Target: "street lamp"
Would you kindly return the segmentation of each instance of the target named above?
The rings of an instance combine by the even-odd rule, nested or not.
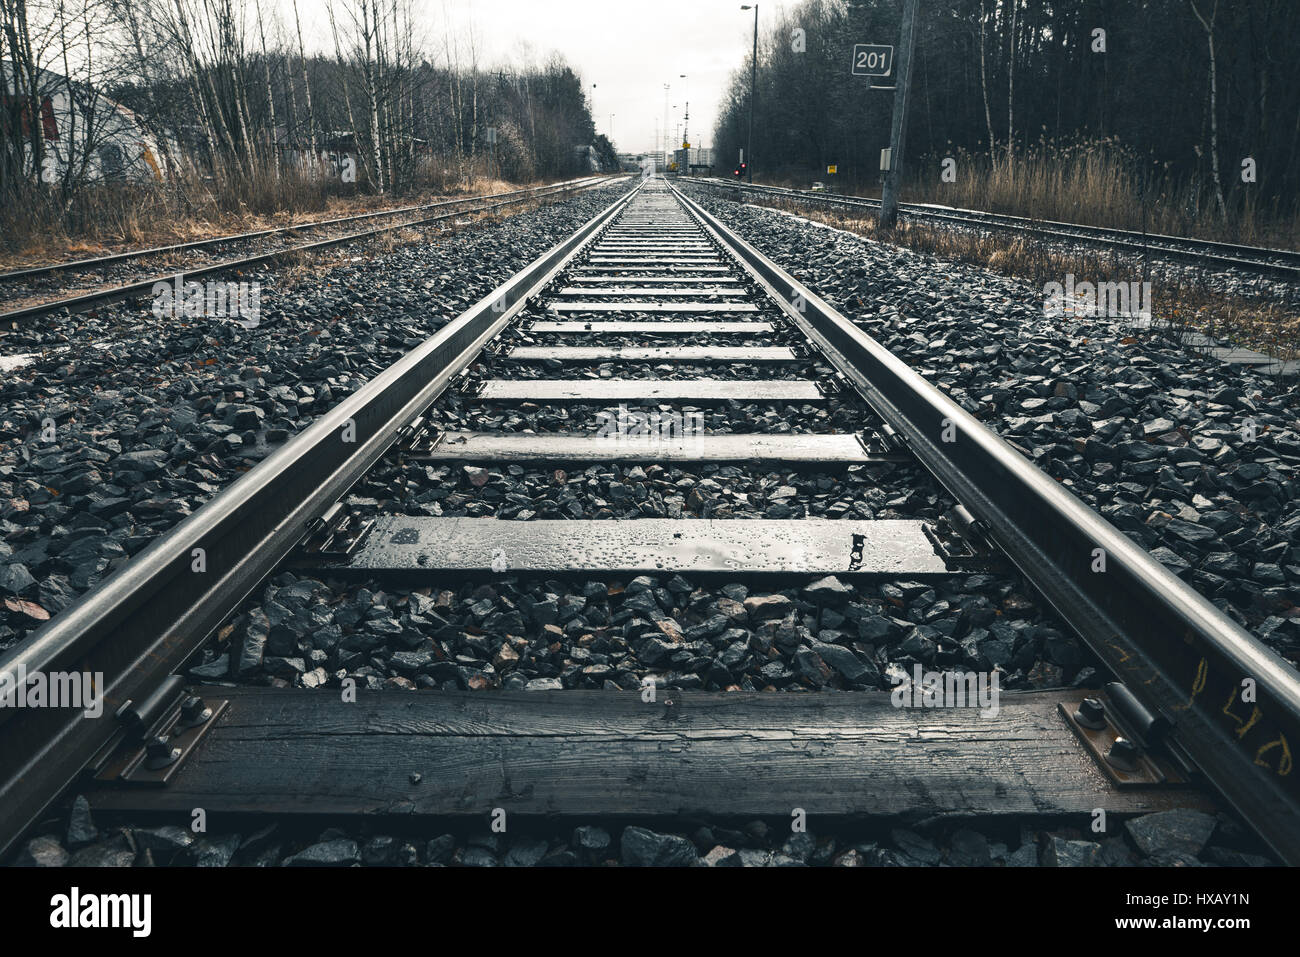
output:
[[[754,13],[753,48],[751,67],[751,86],[750,109],[748,143],[747,148],[747,170],[748,182],[752,184],[753,161],[752,156],[752,144],[754,117],[754,102],[756,95],[757,30],[758,20],[758,4],[753,4]],[[740,9],[745,10],[751,9],[750,5],[741,5]]]
[[[665,97],[664,96],[663,138],[659,146],[663,149],[663,162],[666,169],[669,161],[667,148],[670,133],[669,118],[669,102],[670,84],[664,83],[663,85]]]

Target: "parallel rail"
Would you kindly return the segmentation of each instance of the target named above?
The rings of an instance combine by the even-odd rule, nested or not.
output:
[[[1290,751],[1300,739],[1300,681],[1290,667],[856,326],[676,189],[678,202],[706,235],[752,277],[893,429],[1139,699],[1168,725],[1167,744],[1185,755],[1287,862],[1300,864],[1300,781],[1290,768]],[[0,710],[0,848],[7,848],[115,733],[111,715],[124,702],[142,697],[185,662],[335,503],[533,298],[622,212],[638,190],[633,190],[306,429],[20,645],[0,656],[0,670],[105,672],[106,720],[42,711]],[[1254,679],[1256,701],[1235,704],[1244,678]],[[1097,547],[1107,553],[1107,573],[1096,576],[1090,569]],[[205,548],[208,572],[191,572],[193,549]],[[355,428],[355,444],[340,439],[349,423]]]
[[[29,305],[0,313],[0,323],[28,321],[61,310],[77,313],[150,294],[156,282],[175,280],[178,275],[183,282],[281,260],[301,253],[317,251],[369,238],[400,229],[425,226],[459,216],[490,211],[535,199],[585,188],[601,181],[603,177],[591,177],[543,187],[536,187],[397,210],[300,225],[276,230],[223,237],[177,246],[130,252],[103,258],[59,264],[0,275],[0,280],[26,278],[42,273],[47,274],[93,268],[119,261],[256,238],[268,235],[372,218],[404,211],[423,211],[475,202],[483,204],[450,212],[381,226],[271,251],[183,270],[174,270],[139,281],[83,294]]]
[[[1080,243],[1154,257],[1292,280],[1300,280],[1300,251],[1233,244],[1209,240],[1037,219],[1006,214],[901,202],[900,210],[904,216],[918,222],[931,222],[1028,234],[1056,241]],[[878,211],[880,204],[878,199],[827,192],[735,183],[714,178],[682,180],[697,185],[819,207]]]
[[[204,249],[223,244],[260,239],[364,220],[420,212],[489,199],[500,199],[532,192],[547,187],[530,187],[482,196],[467,196],[425,204],[414,205],[259,230],[149,248],[129,250],[104,256],[39,265],[0,273],[0,282],[15,282],[68,272],[91,270],[150,256],[165,255]],[[561,186],[580,184],[590,180],[580,179],[552,185]]]

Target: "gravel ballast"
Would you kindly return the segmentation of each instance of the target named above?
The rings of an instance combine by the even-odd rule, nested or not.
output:
[[[112,306],[89,316],[59,314],[0,338],[0,349],[9,354],[59,350],[5,374],[0,389],[0,651],[42,624],[274,449],[623,194],[626,181],[498,221],[487,222],[434,241],[412,243],[385,254],[357,252],[341,265],[284,284],[285,272],[264,269],[238,278],[262,285],[260,324],[250,329],[228,319],[158,319],[148,304]]]
[[[735,821],[681,820],[678,825],[604,821],[570,825],[523,825],[498,834],[485,827],[449,833],[431,825],[386,832],[380,824],[334,826],[319,830],[273,824],[253,826],[244,831],[199,833],[174,825],[96,827],[82,797],[77,799],[69,813],[25,842],[11,863],[29,867],[197,866],[202,867],[566,867],[577,866],[634,867],[1218,867],[1269,866],[1252,837],[1230,817],[1185,809],[1145,814],[1114,824],[1107,836],[1064,824],[1019,825],[1011,822],[957,822],[941,825],[883,824],[875,828],[823,827],[810,820],[803,831],[782,820]]]
[[[711,192],[697,191],[696,199],[1005,439],[1256,636],[1294,663],[1300,655],[1300,481],[1300,397],[1293,382],[1189,352],[1156,336],[1136,334],[1105,318],[1047,319],[1042,292],[1026,284],[963,264],[872,241],[790,215],[718,199]]]
[[[890,689],[919,666],[1000,671],[1004,690],[1096,686],[1098,662],[1015,573],[957,574],[939,582],[842,580],[833,576],[782,584],[677,575],[524,577],[509,573],[414,588],[281,570],[215,634],[187,674],[194,681],[326,690],[351,679],[367,689],[637,690],[647,678],[672,689],[797,691]],[[0,650],[15,643],[285,440],[613,200],[621,186],[337,269],[280,297],[267,281],[259,328],[214,321],[174,328],[149,317],[127,332],[119,309],[108,318],[66,318],[14,345],[15,352],[107,335],[24,369],[0,390],[0,600]],[[1294,659],[1300,649],[1300,612],[1292,601],[1300,578],[1297,401],[1281,384],[1086,320],[1046,327],[1040,296],[1020,283],[761,209],[711,201],[711,209],[1273,647]],[[308,834],[278,825],[247,833],[196,835],[181,827],[97,827],[83,801],[21,849],[17,863],[243,865],[1008,866],[1219,865],[1268,863],[1231,817],[1172,811],[1127,820],[1105,839],[1071,826],[946,825],[790,834],[788,822],[595,823],[515,834],[384,834],[350,824]],[[569,469],[417,462],[390,452],[343,501],[354,512],[502,519],[899,518],[938,520],[953,502],[918,466],[904,462],[817,473],[744,466],[600,465]],[[854,395],[815,406],[732,403],[703,410],[707,432],[855,431],[871,423]],[[438,428],[567,431],[596,420],[597,406],[485,405],[448,392],[428,417]],[[608,364],[566,367],[563,376],[685,378],[708,372],[688,365]],[[517,378],[540,371],[495,357],[475,368],[475,375]],[[747,367],[736,378],[790,375]],[[45,418],[54,419],[56,440],[40,441]],[[1254,441],[1239,441],[1244,419],[1254,422]]]

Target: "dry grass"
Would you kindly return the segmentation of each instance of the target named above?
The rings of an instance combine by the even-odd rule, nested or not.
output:
[[[0,210],[0,271],[267,229],[456,198],[508,191],[544,183],[511,183],[484,175],[458,177],[445,170],[428,171],[423,189],[404,195],[370,195],[334,178],[310,177],[301,171],[264,169],[249,176],[222,168],[213,177],[186,171],[164,185],[94,184],[63,202],[42,190]]]
[[[906,222],[890,234],[881,234],[875,218],[806,208],[793,203],[764,203],[879,241],[892,242],[938,257],[967,263],[1042,286],[1050,282],[1063,283],[1068,273],[1078,282],[1152,282],[1151,308],[1153,324],[1176,337],[1193,331],[1285,360],[1300,358],[1300,311],[1294,306],[1268,299],[1233,296],[1178,271],[1163,274],[1110,250],[1063,249],[1039,239],[1008,234],[981,234]]]
[[[1257,187],[1241,183],[1233,166],[1224,169],[1227,217],[1221,218],[1211,189],[1205,184],[1171,176],[1167,164],[1160,166],[1129,151],[1114,138],[1061,142],[1044,139],[1009,159],[1003,147],[991,157],[960,149],[910,162],[901,196],[905,202],[932,203],[1041,219],[1291,249],[1300,248],[1300,205],[1295,198],[1267,205],[1259,202]],[[762,181],[766,184],[806,188],[813,179],[828,180],[826,176],[787,175]],[[878,198],[880,187],[846,188],[829,179],[830,190]],[[942,183],[939,173],[944,156],[955,159],[956,182]]]
[[[286,291],[301,283],[314,283],[331,270],[356,259],[389,254],[404,245],[448,236],[486,221],[510,217],[534,210],[558,200],[558,196],[514,204],[500,209],[466,213],[438,223],[389,231],[358,244],[332,248],[313,253],[295,254],[284,261],[279,273],[279,282]],[[482,193],[500,192],[519,187],[495,180],[496,188],[486,189]]]

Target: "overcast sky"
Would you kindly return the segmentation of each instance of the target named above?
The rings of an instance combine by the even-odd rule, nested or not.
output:
[[[741,11],[741,0],[657,0],[653,3],[616,0],[414,0],[425,15],[424,39],[430,53],[442,54],[445,29],[461,42],[461,60],[468,62],[468,37],[472,28],[482,66],[510,65],[522,54],[539,61],[558,51],[583,78],[589,95],[594,82],[594,111],[598,132],[608,134],[613,113],[613,139],[620,152],[643,152],[653,148],[656,122],[662,124],[665,83],[669,83],[670,129],[675,130],[689,99],[691,145],[711,146],[713,126],[729,73],[739,67],[752,43],[753,11]],[[332,53],[324,0],[298,0],[305,34],[315,35],[317,49]],[[763,34],[775,10],[794,5],[788,0],[769,0],[760,4],[759,29]],[[260,0],[276,7],[292,30],[291,0]]]

